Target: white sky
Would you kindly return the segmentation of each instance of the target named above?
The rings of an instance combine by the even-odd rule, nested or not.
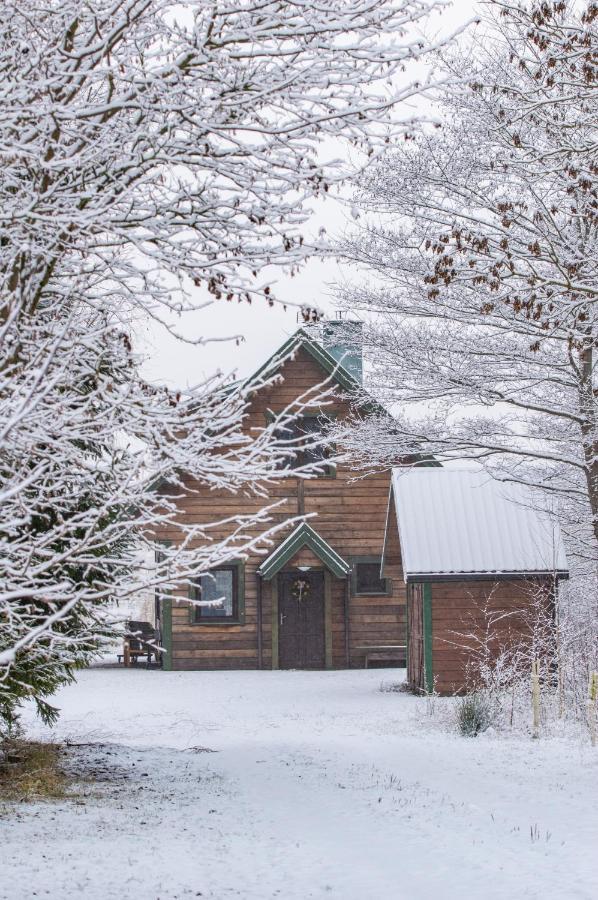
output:
[[[217,341],[195,346],[178,341],[164,330],[153,327],[137,335],[139,348],[148,358],[144,368],[146,376],[153,380],[184,388],[195,385],[218,370],[244,378],[264,362],[299,326],[296,306],[290,305],[285,311],[282,306],[268,307],[264,300],[263,306],[254,301],[252,305],[214,301],[210,306],[192,314],[187,314],[176,322],[176,330],[194,338],[221,338],[234,335],[243,335],[242,343]],[[333,295],[334,284],[343,274],[336,262],[312,260],[305,265],[300,274],[292,278],[278,272],[273,289],[278,298],[291,304],[305,303],[317,306],[330,316],[335,310]],[[317,231],[322,225],[332,239],[353,224],[347,209],[331,196],[315,205],[310,229]],[[452,6],[435,16],[428,29],[430,33],[449,33],[476,14],[476,0],[454,0]]]

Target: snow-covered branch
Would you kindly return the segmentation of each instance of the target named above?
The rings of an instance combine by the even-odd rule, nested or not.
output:
[[[413,29],[444,3],[433,0],[375,0],[307,2],[176,0],[9,0],[0,9],[0,511],[0,717],[9,722],[20,699],[34,697],[46,718],[54,714],[43,699],[97,651],[109,628],[102,606],[153,584],[166,591],[222,561],[268,544],[279,528],[268,489],[284,475],[289,456],[302,449],[280,438],[286,423],[303,410],[325,407],[327,386],[299,400],[277,420],[250,434],[245,427],[249,394],[243,387],[213,377],[188,393],[146,383],[131,335],[140,321],[172,322],[172,313],[204,307],[207,299],[275,302],[261,269],[274,264],[293,270],[322,246],[309,246],[302,233],[312,201],[382,151],[386,140],[405,129],[397,104],[421,89],[399,75],[407,63],[423,59],[431,48]],[[180,515],[176,496],[196,485],[247,496],[247,513],[229,522],[227,540]],[[169,525],[178,537],[152,572],[133,572],[140,549]]]
[[[488,465],[500,476],[529,482],[561,500],[568,534],[577,540],[584,556],[595,561],[598,536],[598,418],[595,351],[598,308],[598,258],[597,205],[593,146],[598,108],[593,82],[597,43],[595,4],[535,3],[526,5],[490,4],[493,13],[472,45],[445,57],[449,72],[470,71],[470,80],[443,93],[439,106],[443,127],[420,134],[395,149],[362,180],[354,202],[367,212],[367,225],[343,246],[347,257],[370,269],[375,276],[362,286],[346,285],[341,294],[344,305],[369,317],[366,341],[375,392],[395,415],[395,420],[357,420],[356,430],[338,437],[365,464],[389,465],[422,452],[442,460],[465,459]]]

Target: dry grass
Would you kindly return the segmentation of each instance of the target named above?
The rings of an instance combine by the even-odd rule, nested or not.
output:
[[[63,749],[57,743],[33,742],[20,739],[6,739],[0,743],[0,802],[18,802],[42,799],[60,799],[66,795],[68,779],[62,768]]]
[[[408,693],[409,689],[406,683],[402,681],[400,682],[382,681],[379,687],[379,691],[383,693]]]

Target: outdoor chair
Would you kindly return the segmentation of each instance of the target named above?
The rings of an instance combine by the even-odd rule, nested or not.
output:
[[[137,621],[129,621],[126,625],[126,631],[123,644],[123,653],[118,655],[118,662],[122,659],[125,667],[129,667],[132,663],[136,665],[140,657],[145,657],[147,668],[151,663],[153,656],[158,663],[160,654],[157,645],[158,644],[156,631],[149,622]]]

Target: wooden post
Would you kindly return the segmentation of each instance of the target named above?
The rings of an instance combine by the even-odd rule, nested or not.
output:
[[[532,698],[533,720],[533,738],[539,738],[540,718],[540,665],[539,660],[535,659],[532,664]]]
[[[305,481],[301,478],[297,478],[297,506],[298,516],[305,516]]]
[[[596,722],[598,691],[598,672],[594,671],[590,673],[588,689],[588,707],[587,711],[590,736],[592,746],[596,746]]]
[[[563,718],[565,709],[564,692],[564,674],[561,660],[557,662],[558,672],[558,691],[559,713],[559,718]]]
[[[564,662],[561,650],[561,640],[559,623],[557,618],[556,627],[556,640],[557,662],[558,694],[559,714],[559,718],[563,718],[565,709],[564,692]],[[555,605],[555,609],[559,609]]]

